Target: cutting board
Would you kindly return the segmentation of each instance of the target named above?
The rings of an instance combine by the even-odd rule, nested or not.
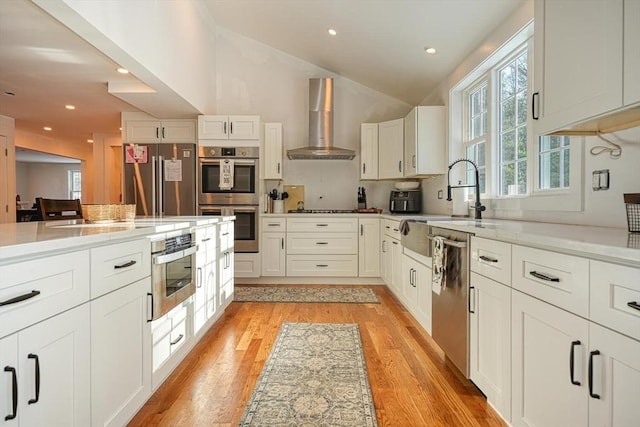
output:
[[[284,212],[286,213],[290,210],[296,210],[299,202],[304,202],[304,185],[283,185],[283,191],[288,193],[289,197],[284,200]]]

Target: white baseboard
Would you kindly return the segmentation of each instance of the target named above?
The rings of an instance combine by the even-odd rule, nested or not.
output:
[[[246,284],[244,285],[279,284],[316,284],[339,285],[384,285],[384,281],[379,277],[369,277],[365,278],[353,277],[262,277],[256,278],[236,277],[234,279],[236,285]]]

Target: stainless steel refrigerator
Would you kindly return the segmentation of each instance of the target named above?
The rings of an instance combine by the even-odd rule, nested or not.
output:
[[[196,187],[196,162],[197,152],[195,144],[125,144],[123,148],[123,202],[129,204],[136,204],[136,216],[187,215],[195,215],[196,209],[195,191]]]

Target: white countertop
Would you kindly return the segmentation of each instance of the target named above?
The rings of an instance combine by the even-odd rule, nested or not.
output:
[[[490,219],[476,221],[470,220],[439,221],[430,225],[471,233],[480,237],[547,249],[605,260],[617,262],[640,267],[640,233],[629,233],[627,229],[560,224]]]

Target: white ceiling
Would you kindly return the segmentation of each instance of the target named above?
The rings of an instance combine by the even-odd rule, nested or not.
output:
[[[526,0],[205,0],[219,26],[244,35],[415,106],[468,55],[472,52],[495,27]],[[28,0],[1,0],[0,5],[0,114],[16,118],[16,128],[57,138],[84,143],[95,133],[119,133],[121,111],[137,111],[135,107],[108,93],[107,81],[138,82],[134,76],[123,76],[116,73],[117,64],[36,6]],[[427,45],[438,49],[437,55],[426,55],[424,49]],[[328,35],[327,30],[331,27],[339,33],[333,37]],[[184,99],[175,99],[177,108],[184,107]],[[77,109],[70,111],[65,109],[64,104],[73,104]],[[44,132],[43,126],[52,126],[52,132]]]

